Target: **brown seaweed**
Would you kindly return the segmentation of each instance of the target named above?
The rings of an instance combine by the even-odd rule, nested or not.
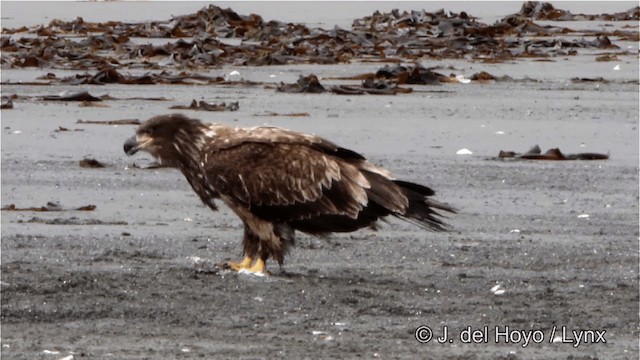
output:
[[[88,124],[109,125],[140,125],[141,121],[137,119],[122,119],[120,120],[109,120],[105,121],[85,120],[77,120],[76,124]]]
[[[283,114],[269,111],[270,112],[258,113],[257,113],[252,116],[269,116],[274,117],[278,116],[289,117],[309,117],[310,115],[311,114],[305,112],[299,113],[287,113]]]
[[[95,74],[84,73],[62,78],[58,78],[52,73],[38,79],[47,80],[49,84],[60,84],[83,85],[87,84],[94,85],[100,85],[118,83],[118,84],[133,85],[169,84],[180,85],[207,85],[226,82],[223,77],[213,77],[204,75],[182,72],[175,74],[164,71],[157,73],[147,73],[137,76],[122,74],[113,68],[109,67],[104,67]]]
[[[92,211],[96,209],[96,205],[87,205],[74,208],[63,208],[59,203],[51,202],[47,202],[46,206],[34,207],[18,207],[14,204],[10,204],[1,208],[0,210],[5,211],[34,211],[38,212],[55,211]]]
[[[197,102],[194,98],[189,106],[177,105],[169,107],[172,109],[191,110],[202,111],[235,111],[239,110],[239,102],[231,102],[227,105],[225,102],[219,103],[209,103],[202,100]]]
[[[46,219],[38,217],[33,217],[30,219],[25,221],[20,219],[16,223],[40,223],[50,225],[128,225],[128,223],[124,221],[105,221],[97,219],[80,219],[76,217],[64,218],[60,218]]]
[[[103,168],[106,166],[95,159],[86,158],[84,159],[79,161],[79,163],[80,167],[85,168]]]
[[[92,107],[105,108],[110,107],[109,105],[101,103],[98,103],[94,101],[82,101],[77,105],[80,107]]]
[[[277,87],[277,91],[281,92],[292,93],[322,93],[327,91],[320,83],[316,75],[311,74],[307,76],[300,76],[297,82],[293,84],[285,84],[281,82]]]
[[[12,99],[5,100],[3,99],[1,104],[0,107],[2,109],[13,109],[14,107],[14,105]]]
[[[380,69],[376,72],[375,76],[380,78],[393,79],[399,84],[438,85],[445,76],[424,67],[419,64],[414,64],[413,66],[409,67],[398,64],[392,67],[386,66]]]
[[[63,93],[59,95],[49,95],[41,97],[43,100],[52,101],[79,101],[83,102],[102,101],[99,97],[92,96],[88,91],[81,91],[79,92],[67,93]]]
[[[538,145],[535,145],[524,154],[520,154],[513,151],[507,151],[501,150],[499,153],[498,158],[503,159],[514,159],[537,160],[549,160],[553,161],[572,160],[605,160],[609,159],[609,155],[600,153],[584,153],[568,154],[566,155],[561,152],[559,148],[550,148],[547,152],[543,153]]]
[[[4,29],[1,40],[2,66],[97,70],[97,74],[64,80],[70,84],[102,84],[113,83],[136,84],[156,83],[221,82],[225,80],[199,79],[155,79],[149,76],[125,76],[114,69],[127,68],[163,69],[168,67],[195,69],[218,67],[222,65],[251,66],[294,64],[332,64],[356,61],[410,62],[423,59],[461,58],[489,62],[500,62],[523,57],[542,58],[577,55],[579,48],[617,48],[610,40],[613,36],[628,41],[640,38],[637,31],[576,30],[555,25],[539,25],[533,20],[639,20],[639,7],[618,14],[584,15],[556,9],[548,3],[526,2],[519,13],[509,15],[492,24],[486,24],[466,13],[391,10],[388,14],[379,12],[354,20],[351,29],[336,28],[327,30],[297,24],[263,20],[258,14],[240,15],[231,10],[210,5],[194,13],[165,20],[130,23],[111,21],[101,23],[87,22],[80,18],[70,21],[52,20],[49,25],[32,28]],[[131,41],[131,37],[174,39],[164,44],[138,44]],[[19,38],[14,35],[24,32],[39,35]],[[231,44],[223,39],[240,40]]]
[[[58,129],[55,129],[54,132],[60,132],[77,131],[84,131],[84,129],[77,128],[72,130],[68,128],[62,126],[58,126]]]
[[[590,14],[573,14],[568,11],[555,8],[550,2],[528,1],[522,4],[521,10],[517,13],[518,16],[540,20],[567,21],[592,21],[596,20],[605,21],[637,21],[640,17],[640,7],[637,6],[625,12],[610,14],[600,14],[596,15]]]
[[[397,83],[383,79],[376,79],[371,77],[367,77],[362,81],[361,85],[337,85],[329,87],[329,91],[341,95],[360,95],[364,94],[385,95],[394,95],[398,93],[408,93],[413,89],[397,87]],[[321,84],[316,75],[312,74],[307,76],[300,76],[297,82],[293,84],[285,84],[281,82],[277,87],[277,91],[291,93],[322,93],[328,90]]]
[[[459,83],[460,81],[454,73],[449,76],[433,71],[434,68],[426,68],[419,64],[408,66],[397,64],[394,66],[386,66],[380,69],[375,73],[366,73],[352,76],[332,77],[326,79],[337,80],[359,80],[368,81],[386,79],[399,84],[432,85],[438,85],[441,83]],[[484,71],[482,71],[472,75],[468,80],[484,82],[485,81],[517,81],[507,75],[499,76],[493,75]],[[529,79],[523,79],[519,81],[536,81]]]
[[[381,80],[370,78],[364,80],[360,86],[344,85],[333,86],[329,89],[334,93],[344,95],[360,95],[364,94],[381,95],[395,95],[399,93],[409,93],[414,90],[410,88],[402,88],[396,85],[397,83],[385,80]]]

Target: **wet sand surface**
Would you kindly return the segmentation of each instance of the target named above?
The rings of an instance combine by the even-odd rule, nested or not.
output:
[[[423,64],[466,75],[481,71],[538,81],[491,82],[430,86],[412,85],[413,93],[392,96],[278,93],[271,86],[117,85],[2,85],[2,96],[17,94],[14,109],[2,110],[2,206],[39,207],[58,202],[63,211],[2,211],[2,357],[9,359],[73,359],[237,358],[524,359],[636,359],[638,355],[638,60],[637,53],[620,57],[620,62],[593,62],[593,55],[547,62],[520,60],[498,65],[451,60],[427,61]],[[227,103],[238,101],[240,110],[232,112],[180,111],[203,120],[246,126],[267,124],[318,134],[359,152],[399,177],[435,188],[437,197],[460,210],[447,220],[453,228],[447,233],[429,233],[401,221],[388,221],[378,233],[367,230],[320,239],[299,234],[297,244],[282,268],[270,263],[271,277],[259,277],[218,270],[214,264],[241,257],[242,224],[225,206],[217,214],[202,205],[181,174],[173,169],[141,169],[152,162],[147,156],[125,157],[121,145],[136,126],[79,124],[77,120],[145,119],[170,112],[169,106],[189,104],[193,99]],[[311,72],[323,79],[376,71],[381,64],[355,64],[216,68],[203,73],[222,77],[235,70],[246,80],[292,83]],[[500,149],[524,152],[536,143],[544,150],[558,146],[564,153],[597,152],[611,155],[607,161],[512,161],[496,159]],[[64,90],[117,97],[165,97],[167,101],[103,100],[105,107],[84,107],[75,102],[35,101],[32,97],[58,94]],[[51,70],[2,69],[2,80],[33,79]],[[416,341],[416,328],[430,326],[435,338],[426,344]],[[465,329],[484,330],[488,335],[466,344]],[[97,159],[104,168],[79,167],[80,159]],[[436,342],[446,326],[451,342]],[[279,114],[305,113],[309,116],[258,116],[273,112]],[[608,81],[571,81],[575,77],[603,78]],[[582,330],[587,341],[576,346],[577,332]],[[71,210],[88,204],[97,206],[91,211]],[[473,151],[472,155],[455,155],[462,147]],[[519,331],[536,336],[527,342]],[[509,338],[495,335],[510,328]],[[327,79],[322,84],[345,83]]]

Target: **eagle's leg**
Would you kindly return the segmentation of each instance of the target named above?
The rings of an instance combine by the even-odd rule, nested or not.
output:
[[[238,271],[242,270],[243,269],[248,269],[250,268],[253,261],[253,258],[250,256],[245,256],[245,257],[242,261],[238,262],[227,262],[226,265],[233,270]]]
[[[253,233],[249,227],[245,223],[245,227],[243,243],[243,251],[245,256],[243,260],[239,262],[225,262],[225,268],[229,268],[236,271],[244,271],[254,273],[266,272],[265,258],[258,255],[260,247],[259,238]]]

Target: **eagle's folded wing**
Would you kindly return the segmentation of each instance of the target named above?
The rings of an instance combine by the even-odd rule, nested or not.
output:
[[[355,219],[368,202],[367,190],[370,186],[369,182],[356,166],[350,162],[328,154],[305,144],[249,141],[221,149],[213,146],[203,156],[203,166],[207,179],[222,196],[248,209],[266,220],[287,222],[304,219],[320,215],[343,215]]]

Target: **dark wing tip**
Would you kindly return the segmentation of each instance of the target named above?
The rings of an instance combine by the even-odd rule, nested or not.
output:
[[[341,158],[346,159],[366,160],[366,158],[362,155],[354,151],[344,148],[340,147],[336,147],[335,155]]]

